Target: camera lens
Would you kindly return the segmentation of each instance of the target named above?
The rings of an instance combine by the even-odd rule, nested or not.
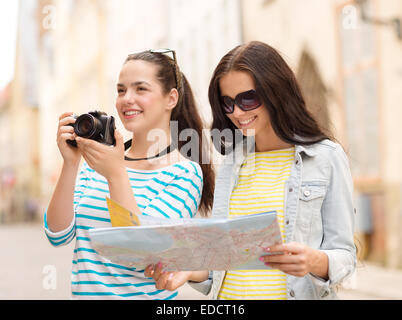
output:
[[[75,125],[75,133],[79,136],[90,139],[96,137],[102,130],[102,123],[97,119],[91,115],[89,114],[84,114],[77,118]]]
[[[89,119],[85,119],[81,121],[78,126],[78,131],[83,135],[87,135],[91,132],[93,125]]]

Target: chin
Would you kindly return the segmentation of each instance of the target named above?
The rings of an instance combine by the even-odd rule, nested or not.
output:
[[[141,127],[132,123],[123,123],[124,128],[128,131],[133,133],[137,131],[141,131]]]
[[[250,137],[254,137],[256,134],[256,129],[252,128],[242,128],[240,129],[243,135],[243,136]]]

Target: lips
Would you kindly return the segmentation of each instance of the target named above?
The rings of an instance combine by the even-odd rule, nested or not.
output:
[[[254,123],[255,119],[256,121],[257,116],[254,116],[254,117],[243,120],[238,120],[239,125],[243,128],[248,126],[253,123]]]
[[[143,113],[143,111],[137,110],[132,110],[134,109],[130,110],[123,111],[123,115],[125,119],[131,119],[136,117]]]

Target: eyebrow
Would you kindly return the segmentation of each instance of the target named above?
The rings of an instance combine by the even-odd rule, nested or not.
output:
[[[151,86],[148,82],[144,81],[135,81],[137,82],[133,82],[129,85],[133,87],[135,86],[144,85],[144,84],[150,86]],[[125,87],[125,85],[120,83],[119,84],[118,82],[117,87]]]

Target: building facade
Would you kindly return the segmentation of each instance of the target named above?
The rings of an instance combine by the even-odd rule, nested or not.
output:
[[[0,158],[0,222],[14,222],[22,220],[34,220],[38,210],[40,198],[39,151],[39,126],[38,118],[39,114],[37,88],[38,70],[38,63],[36,16],[36,0],[26,0],[19,10],[19,28],[17,36],[18,42],[16,50],[16,66],[13,81],[6,88],[6,98],[0,108],[0,149],[2,150]]]

